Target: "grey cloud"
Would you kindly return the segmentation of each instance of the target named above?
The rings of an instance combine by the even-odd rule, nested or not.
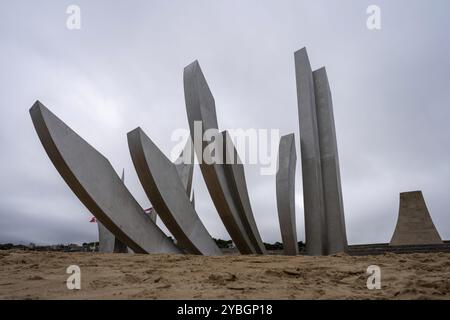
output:
[[[375,32],[367,31],[365,9],[373,2],[357,0],[331,1],[236,1],[133,1],[123,2],[78,0],[82,13],[82,30],[70,31],[65,28],[66,8],[72,1],[10,1],[0,3],[0,104],[2,113],[0,131],[2,178],[0,182],[0,242],[17,241],[50,243],[91,241],[96,239],[96,227],[89,223],[90,214],[69,190],[48,159],[33,129],[27,110],[38,98],[109,159],[118,172],[125,168],[127,186],[144,208],[150,205],[140,185],[131,162],[125,134],[140,125],[168,156],[173,143],[169,138],[174,129],[187,128],[182,77],[183,67],[195,59],[199,60],[216,100],[220,128],[278,128],[282,134],[294,132],[298,138],[293,51],[307,45],[313,68],[327,67],[334,101],[348,234],[350,243],[387,242],[392,234],[397,217],[399,192],[422,189],[435,223],[443,238],[450,239],[449,197],[450,177],[450,129],[447,123],[450,117],[449,100],[450,44],[448,40],[450,2],[437,0],[430,5],[422,1],[377,1],[382,10],[382,30]],[[265,242],[281,240],[276,210],[275,177],[260,176],[257,166],[245,166],[255,216]],[[229,238],[214,208],[197,167],[194,184],[199,215],[214,237]],[[297,169],[297,227],[300,240],[304,239],[300,160]]]

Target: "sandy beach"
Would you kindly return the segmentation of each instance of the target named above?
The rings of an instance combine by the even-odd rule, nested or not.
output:
[[[343,254],[329,257],[243,256],[208,257],[184,255],[141,255],[119,254],[41,252],[26,251],[0,251],[0,299],[7,299],[450,299],[450,254],[446,253],[411,254],[399,255],[390,253],[379,256],[354,257]],[[381,269],[381,290],[369,290],[366,285],[367,279],[366,269],[370,265],[378,265]],[[66,285],[67,277],[66,270],[69,265],[78,265],[81,270],[81,290],[69,290]]]

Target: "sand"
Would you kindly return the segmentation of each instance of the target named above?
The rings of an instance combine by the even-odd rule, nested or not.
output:
[[[208,257],[184,255],[146,255],[12,251],[0,251],[0,299],[7,299],[450,299],[450,253],[413,254],[397,255],[391,253],[379,256],[354,257],[343,254],[329,257],[239,256]],[[78,265],[81,270],[81,290],[68,290],[66,284],[67,277],[66,268],[70,265]],[[369,290],[366,285],[367,279],[366,269],[370,265],[378,265],[381,269],[381,290]]]

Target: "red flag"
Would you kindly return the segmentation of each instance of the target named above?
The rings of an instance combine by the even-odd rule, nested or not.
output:
[[[97,221],[96,217],[92,217],[92,220],[91,218],[90,223],[97,223]]]
[[[149,214],[153,212],[154,208],[153,210],[153,207],[143,210],[145,211],[145,213]]]

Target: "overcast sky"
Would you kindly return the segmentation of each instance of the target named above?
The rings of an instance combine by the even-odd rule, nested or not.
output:
[[[89,222],[91,215],[70,190],[49,160],[35,132],[28,111],[37,98],[111,161],[118,173],[125,169],[127,186],[142,206],[148,208],[149,203],[139,182],[128,151],[126,133],[140,125],[168,156],[175,143],[169,139],[174,129],[188,128],[183,89],[183,67],[198,58],[215,99],[220,129],[247,128],[281,129],[281,134],[295,133],[298,145],[299,135],[293,52],[306,45],[313,69],[326,66],[333,97],[348,238],[350,243],[389,242],[397,220],[400,192],[422,190],[432,217],[442,238],[450,239],[450,81],[450,42],[448,37],[450,4],[449,0],[417,1],[346,0],[312,1],[211,0],[149,1],[33,1],[1,0],[0,5],[0,169],[0,242],[79,243],[97,240],[97,226]],[[246,172],[249,192],[256,220],[264,242],[281,241],[276,205],[275,176],[261,176],[258,166],[246,165]],[[197,211],[212,236],[225,239],[229,237],[213,205],[197,166],[193,177]],[[296,189],[297,228],[299,240],[304,240],[304,224],[300,159],[298,154]],[[368,31],[366,9],[371,3],[381,6],[382,30]],[[68,30],[66,9],[71,3],[81,7],[81,30]]]

